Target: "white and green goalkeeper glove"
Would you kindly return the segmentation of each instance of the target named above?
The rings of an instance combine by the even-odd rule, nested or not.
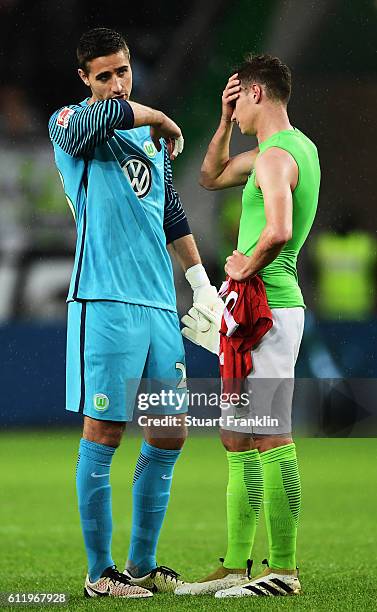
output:
[[[187,270],[185,275],[193,290],[193,306],[185,316],[181,320],[185,326],[182,330],[182,335],[194,343],[203,347],[213,353],[218,354],[219,350],[220,337],[219,332],[224,307],[224,303],[218,295],[216,287],[212,286],[202,264],[197,264]]]

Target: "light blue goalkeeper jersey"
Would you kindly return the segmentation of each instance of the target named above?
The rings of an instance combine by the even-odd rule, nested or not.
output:
[[[77,241],[75,259],[67,301],[78,300],[114,300],[176,311],[176,300],[171,261],[166,244],[191,232],[178,195],[173,187],[170,161],[164,142],[161,151],[157,151],[151,140],[149,127],[132,128],[134,121],[131,106],[123,100],[109,99],[89,105],[86,100],[77,105],[72,105],[55,112],[49,120],[49,133],[53,144],[56,163],[68,202],[72,210],[77,225]]]

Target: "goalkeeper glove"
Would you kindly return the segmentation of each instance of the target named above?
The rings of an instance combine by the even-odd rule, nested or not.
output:
[[[219,350],[219,331],[224,307],[224,303],[218,295],[216,288],[210,284],[210,281],[202,264],[198,264],[188,269],[186,273],[186,278],[190,284],[194,294],[193,297],[194,307],[190,309],[187,315],[182,318],[182,322],[185,326],[182,332],[183,336],[187,338],[196,344],[202,346],[213,353],[218,354]]]
[[[222,313],[216,312],[199,303],[194,303],[194,307],[189,310],[187,314],[182,317],[181,321],[185,326],[182,330],[182,335],[195,344],[201,346],[207,350],[217,355],[219,354],[220,338],[219,329],[220,329]]]

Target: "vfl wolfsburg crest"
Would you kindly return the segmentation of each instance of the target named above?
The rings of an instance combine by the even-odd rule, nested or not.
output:
[[[152,177],[151,171],[148,164],[141,158],[134,157],[128,159],[123,167],[123,171],[128,178],[133,189],[138,198],[141,198],[145,196],[149,193],[151,187]]]
[[[145,141],[143,145],[143,148],[148,157],[153,158],[156,156],[157,151],[152,141]]]
[[[97,411],[102,412],[106,411],[108,409],[109,405],[109,398],[104,394],[95,394],[93,398],[94,407]]]

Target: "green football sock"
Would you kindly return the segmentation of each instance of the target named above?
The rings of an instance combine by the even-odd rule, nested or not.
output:
[[[264,509],[269,545],[269,567],[276,569],[296,569],[296,547],[297,529],[301,499],[301,492],[300,479],[296,455],[295,443],[291,443],[264,452],[260,455],[263,467],[264,491]]]
[[[228,542],[227,553],[224,560],[224,567],[231,569],[246,568],[246,564],[251,552],[263,496],[263,484],[262,465],[260,460],[259,451],[255,449],[243,452],[227,452],[229,467],[229,476],[227,492],[227,512]]]

